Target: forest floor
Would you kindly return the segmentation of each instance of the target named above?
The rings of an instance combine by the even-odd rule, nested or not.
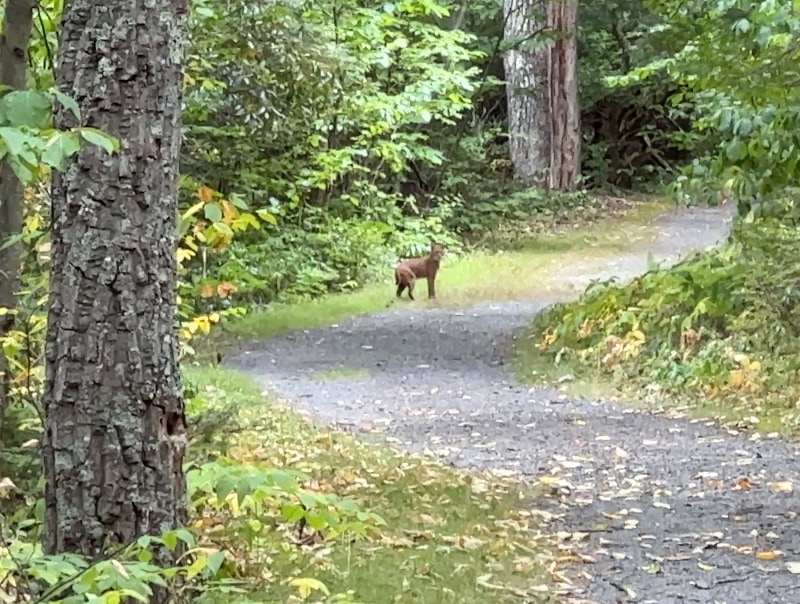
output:
[[[795,447],[783,441],[728,433],[709,422],[675,419],[601,401],[571,398],[556,389],[522,387],[506,370],[505,361],[516,334],[538,310],[553,302],[571,298],[593,279],[630,278],[647,270],[648,257],[666,263],[721,240],[728,228],[733,208],[673,211],[647,225],[648,233],[612,257],[608,255],[580,259],[574,252],[549,268],[526,299],[485,300],[465,309],[397,302],[390,311],[348,319],[332,326],[277,335],[229,359],[230,365],[251,375],[283,400],[320,423],[349,429],[369,439],[384,438],[412,452],[428,452],[443,462],[470,469],[514,470],[523,480],[540,481],[552,489],[548,499],[531,503],[548,514],[549,529],[582,563],[572,568],[574,585],[569,602],[711,603],[800,602],[800,543],[795,520],[800,507],[800,491],[791,487],[800,481],[800,459]],[[442,283],[436,290],[444,301],[449,291]]]

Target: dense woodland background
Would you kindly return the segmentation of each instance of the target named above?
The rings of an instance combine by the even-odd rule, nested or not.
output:
[[[737,226],[729,246],[670,271],[657,271],[625,288],[603,285],[535,320],[530,337],[542,344],[530,362],[550,361],[570,350],[576,364],[596,368],[612,337],[620,341],[617,355],[601,369],[629,386],[657,380],[677,394],[714,396],[749,416],[765,411],[782,426],[797,427],[794,402],[800,360],[798,301],[797,165],[800,146],[800,18],[796,1],[621,0],[580,3],[575,36],[547,28],[545,4],[515,0],[357,2],[353,0],[196,0],[191,3],[184,80],[179,192],[178,303],[181,355],[188,366],[202,347],[214,350],[214,326],[275,303],[292,304],[389,280],[396,259],[424,253],[432,240],[446,244],[448,263],[479,249],[494,251],[510,244],[517,235],[554,231],[586,216],[612,216],[619,199],[666,195],[678,204],[736,203],[747,220]],[[47,318],[51,173],[68,167],[81,147],[115,152],[123,142],[85,122],[57,131],[50,106],[63,115],[78,108],[74,99],[54,91],[60,15],[70,0],[6,0],[0,76],[13,91],[0,98],[0,138],[5,159],[0,184],[4,198],[23,192],[22,216],[0,212],[0,336],[3,363],[0,367],[0,601],[84,602],[86,593],[105,593],[105,603],[146,591],[143,583],[168,579],[145,554],[156,538],[137,542],[118,555],[128,571],[69,558],[46,557],[38,545],[43,509],[37,445],[42,430],[43,341]],[[329,601],[359,601],[351,594],[328,600],[313,579],[317,565],[280,545],[261,534],[278,526],[301,542],[305,525],[337,537],[367,538],[382,520],[330,495],[303,490],[304,478],[247,464],[230,452],[231,410],[223,388],[197,376],[187,381],[187,409],[193,428],[189,478],[192,532],[179,529],[159,543],[206,544],[183,561],[191,567],[181,596],[217,601],[241,579],[261,594],[251,601],[282,601],[290,591]],[[580,177],[543,185],[522,171],[509,142],[509,109],[541,97],[541,90],[508,87],[509,52],[532,64],[565,40],[575,42],[577,101],[566,96],[546,130],[570,114],[580,121]],[[357,447],[320,456],[309,428],[270,417],[273,433],[294,432],[301,442],[258,438],[301,459],[317,458],[343,466],[367,454]],[[28,64],[10,51],[27,26],[31,32]],[[568,61],[543,85],[570,88],[558,74],[570,74]],[[389,499],[371,503],[385,515],[398,503]],[[347,580],[327,577],[345,593]],[[259,397],[243,385],[241,399]],[[277,457],[267,457],[267,467],[282,465]],[[460,480],[445,472],[434,481]],[[325,471],[305,463],[312,476]]]

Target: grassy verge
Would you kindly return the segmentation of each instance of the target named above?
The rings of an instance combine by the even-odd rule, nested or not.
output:
[[[559,264],[610,256],[653,237],[653,232],[646,227],[649,222],[670,209],[664,201],[648,201],[636,205],[622,216],[610,217],[574,228],[562,225],[547,233],[521,232],[514,242],[513,249],[494,253],[480,251],[469,254],[452,262],[445,261],[436,285],[440,299],[434,302],[425,301],[425,284],[418,290],[422,293],[414,305],[422,307],[433,306],[462,307],[485,301],[504,301],[529,299],[542,292],[547,271]],[[308,302],[271,305],[268,309],[257,310],[224,326],[225,334],[216,339],[217,343],[240,339],[259,339],[287,331],[327,326],[349,317],[381,311],[394,304],[410,304],[406,299],[395,303],[391,268],[387,266],[387,281],[367,286],[353,293],[332,295]]]
[[[528,383],[556,383],[568,392],[603,397],[614,396],[627,403],[674,414],[720,421],[731,429],[751,429],[795,438],[800,436],[799,385],[800,362],[800,230],[770,220],[739,225],[734,232],[734,243],[664,270],[653,272],[620,286],[597,285],[586,291],[578,301],[557,305],[537,317],[518,341],[511,361],[519,378]]]
[[[316,429],[298,415],[265,399],[250,379],[229,370],[204,368],[187,371],[187,381],[197,393],[190,405],[196,440],[191,449],[196,467],[211,459],[225,467],[294,468],[308,473],[307,489],[353,499],[362,509],[379,514],[387,522],[358,540],[347,534],[298,544],[295,530],[269,522],[270,501],[260,513],[248,517],[243,505],[236,515],[211,506],[195,512],[209,542],[225,548],[235,560],[239,575],[251,597],[268,597],[270,601],[284,601],[294,591],[286,579],[310,577],[323,582],[332,593],[353,592],[341,602],[455,603],[550,602],[556,587],[547,566],[553,561],[538,527],[540,521],[533,511],[521,509],[536,494],[512,478],[490,473],[462,473],[418,456],[402,455],[374,445],[360,443],[346,434]]]

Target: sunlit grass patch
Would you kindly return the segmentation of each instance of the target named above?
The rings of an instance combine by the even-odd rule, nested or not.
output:
[[[323,534],[303,545],[292,542],[290,529],[268,525],[266,514],[258,520],[256,536],[240,534],[225,516],[203,518],[208,540],[234,554],[249,593],[282,602],[294,590],[284,581],[291,576],[310,577],[323,582],[332,593],[353,592],[353,602],[463,603],[476,604],[519,601],[550,602],[554,587],[546,567],[552,559],[536,515],[528,507],[537,500],[536,492],[514,478],[489,472],[463,473],[422,457],[402,454],[374,444],[360,443],[347,434],[314,428],[299,415],[265,398],[249,378],[228,370],[205,368],[186,371],[187,381],[197,392],[189,423],[215,413],[226,422],[204,430],[210,437],[194,448],[193,464],[199,465],[212,458],[216,463],[301,470],[310,476],[307,488],[319,493],[331,493],[355,501],[363,510],[379,514],[387,523],[360,540],[347,533],[326,541]]]
[[[310,377],[311,380],[316,381],[330,381],[342,379],[357,379],[364,378],[369,376],[369,372],[363,368],[359,368],[342,366],[328,369],[314,373]]]

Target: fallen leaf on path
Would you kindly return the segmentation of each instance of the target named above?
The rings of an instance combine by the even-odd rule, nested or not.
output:
[[[747,491],[751,489],[752,485],[751,481],[747,477],[743,477],[736,482],[733,488],[735,490],[743,490]]]
[[[768,483],[768,485],[774,492],[779,493],[791,493],[793,490],[793,484],[791,480],[787,480],[783,481]]]
[[[620,448],[621,447],[615,447],[613,451],[615,457],[619,459],[624,459],[628,457],[629,455],[625,450]]]
[[[778,550],[773,550],[771,551],[765,551],[757,552],[755,556],[758,559],[764,561],[772,561],[776,559],[783,554]]]

